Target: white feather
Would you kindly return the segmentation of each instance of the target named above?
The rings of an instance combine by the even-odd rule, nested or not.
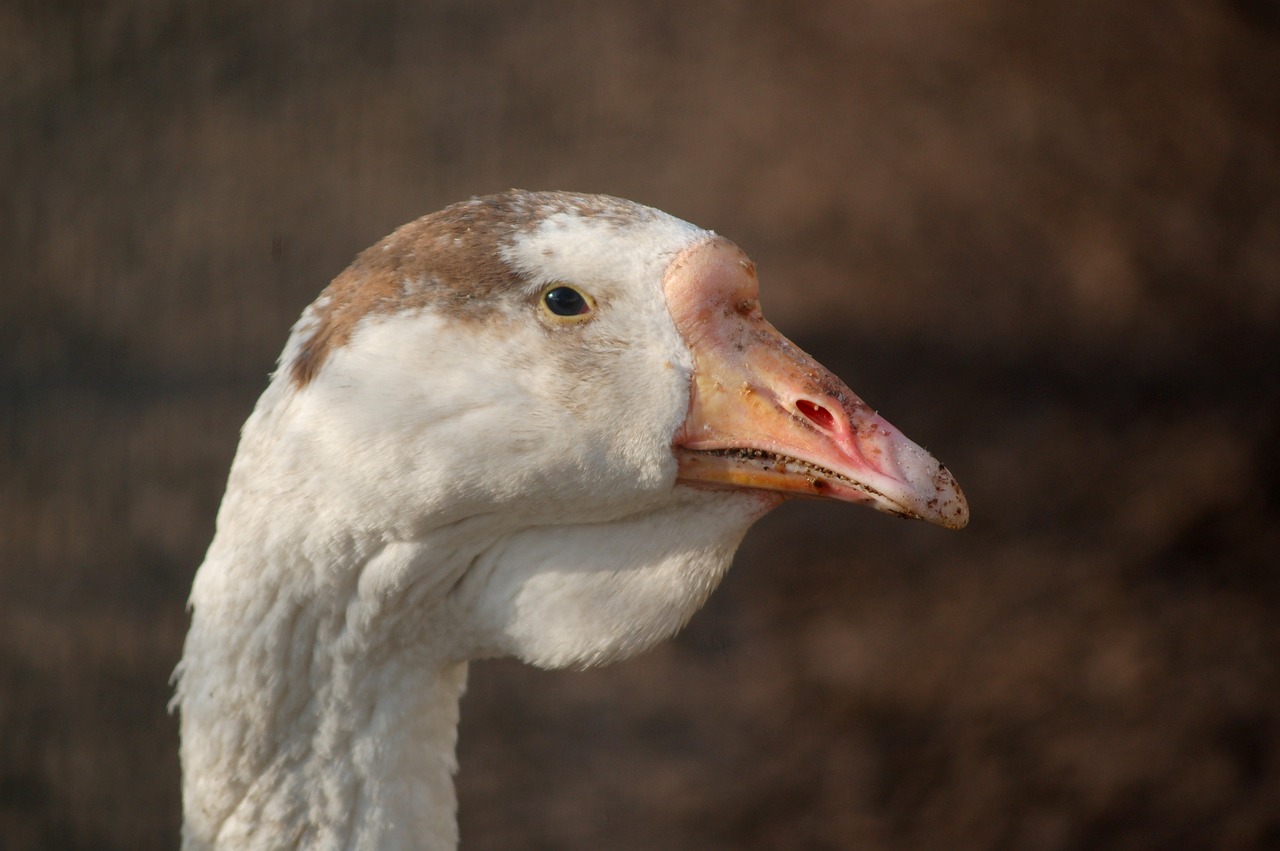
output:
[[[672,256],[710,234],[659,212],[637,207],[633,223],[558,211],[523,233],[507,248],[506,260],[525,274],[533,291],[550,282],[568,282],[593,296],[600,310],[592,322],[568,330],[539,321],[534,297],[524,312],[508,303],[492,322],[465,322],[426,308],[369,314],[300,389],[288,369],[316,325],[322,301],[305,312],[286,345],[281,366],[245,426],[212,543],[191,592],[193,615],[176,694],[181,707],[186,848],[452,848],[457,839],[453,785],[455,730],[468,659],[507,653],[542,666],[582,666],[627,657],[670,635],[686,622],[720,580],[747,526],[771,504],[744,494],[702,493],[676,486],[671,441],[687,410],[692,359],[666,309],[661,277]]]

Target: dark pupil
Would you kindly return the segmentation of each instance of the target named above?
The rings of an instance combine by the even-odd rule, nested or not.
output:
[[[587,305],[582,295],[571,287],[556,287],[545,294],[545,303],[553,314],[564,316],[579,315],[586,312]]]

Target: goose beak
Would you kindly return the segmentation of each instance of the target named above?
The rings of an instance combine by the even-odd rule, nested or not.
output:
[[[674,321],[694,357],[690,410],[673,444],[678,462],[678,482],[698,486],[772,491],[783,497],[818,497],[867,504],[884,511],[957,529],[968,524],[968,504],[950,471],[865,404],[842,381],[778,332],[761,314],[754,265],[734,243],[717,236],[685,250],[672,261],[663,283]]]

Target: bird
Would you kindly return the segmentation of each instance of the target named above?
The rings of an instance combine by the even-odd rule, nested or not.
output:
[[[452,849],[458,844],[455,744],[469,661],[510,656],[544,668],[584,668],[629,658],[679,631],[719,583],[748,527],[785,500],[803,497],[842,500],[957,529],[968,523],[969,507],[953,475],[763,318],[755,263],[731,240],[653,208],[607,195],[512,190],[457,203],[401,227],[362,253],[304,310],[242,432],[209,548],[191,586],[189,628],[174,679],[180,734],[184,849]]]

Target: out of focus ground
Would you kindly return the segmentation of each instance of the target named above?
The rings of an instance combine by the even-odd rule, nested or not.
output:
[[[759,262],[772,319],[955,471],[972,500],[973,526],[952,534],[841,506],[788,504],[752,531],[727,582],[680,638],[640,660],[593,673],[543,673],[505,662],[475,665],[462,728],[461,819],[466,848],[1262,849],[1280,846],[1280,5],[1268,0],[1158,0],[1152,3],[877,0],[801,3],[252,2],[9,2],[0,8],[0,847],[12,849],[174,848],[179,821],[176,721],[164,711],[185,625],[184,598],[207,541],[237,435],[295,315],[356,252],[404,221],[470,195],[514,186],[611,192],[654,205],[731,236]]]

